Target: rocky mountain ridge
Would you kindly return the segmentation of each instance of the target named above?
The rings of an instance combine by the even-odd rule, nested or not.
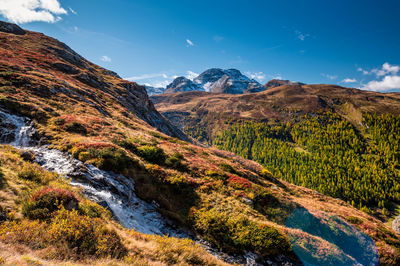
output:
[[[19,26],[4,21],[0,25],[0,39],[2,43],[0,49],[0,70],[3,74],[0,78],[13,85],[20,85],[19,91],[7,101],[18,101],[25,89],[40,97],[48,94],[51,98],[63,97],[65,102],[83,100],[103,116],[109,116],[110,112],[107,107],[107,101],[118,101],[121,108],[126,108],[127,116],[131,115],[153,127],[171,136],[187,140],[186,136],[161,115],[157,111],[149,98],[145,88],[136,83],[123,80],[114,72],[103,68],[88,61],[63,43],[39,33],[22,30]],[[93,91],[100,90],[106,94],[107,98],[100,98],[98,93]],[[17,59],[17,64],[13,61]],[[42,110],[45,114],[47,110]],[[46,107],[42,105],[41,109]]]
[[[234,94],[241,94],[261,92],[261,91],[283,85],[304,85],[303,83],[286,80],[273,79],[262,86],[259,82],[244,75],[238,69],[228,69],[212,68],[203,72],[192,80],[183,76],[175,78],[166,88],[155,88],[150,86],[146,86],[147,91],[150,96],[165,93],[172,93],[194,91],[201,91],[213,93]]]

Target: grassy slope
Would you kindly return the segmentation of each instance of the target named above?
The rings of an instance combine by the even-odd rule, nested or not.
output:
[[[149,200],[157,200],[160,204],[160,211],[194,230],[226,251],[251,250],[261,255],[272,256],[283,253],[288,256],[294,256],[290,248],[286,247],[289,237],[299,239],[297,243],[304,245],[309,253],[321,254],[314,251],[322,247],[334,256],[340,253],[332,244],[330,239],[289,228],[284,223],[285,218],[290,216],[293,208],[302,207],[316,217],[338,216],[344,221],[350,217],[357,221],[354,226],[374,239],[379,251],[381,262],[389,264],[400,261],[399,251],[393,247],[398,239],[391,230],[376,219],[336,199],[316,194],[312,191],[276,180],[255,163],[221,151],[199,147],[157,132],[144,121],[149,107],[142,87],[122,80],[112,75],[104,74],[104,70],[85,61],[83,67],[74,65],[55,54],[48,46],[66,49],[57,42],[41,34],[29,32],[23,36],[0,33],[0,102],[17,113],[32,118],[41,135],[41,143],[47,143],[58,149],[72,153],[80,159],[103,168],[120,172],[135,179],[139,196]],[[167,238],[152,237],[126,230],[105,218],[105,223],[117,232],[125,246],[137,256],[144,254],[144,260],[170,263],[171,255],[179,257],[176,262],[189,261],[193,255],[199,257],[203,263],[208,264],[214,261],[203,251],[189,243]],[[1,187],[2,203],[6,202],[4,208],[12,214],[8,218],[32,222],[20,214],[19,191],[15,186],[25,190],[26,184],[14,176],[18,168],[19,155],[11,155],[17,158],[15,163],[7,164],[8,156],[16,153],[3,148],[2,170],[8,185]],[[35,258],[48,260],[42,247],[32,250],[29,243],[23,240],[19,245],[2,239],[1,244],[6,248],[1,255],[12,263],[14,259],[20,261],[26,260],[26,254]],[[90,73],[99,80],[104,79],[108,86],[89,85],[78,80],[76,74],[68,74],[53,68],[50,63],[60,61],[76,68],[81,72]],[[151,146],[161,148],[165,154],[162,159],[155,161],[148,154]],[[276,239],[283,249],[275,250],[268,247],[277,246]],[[87,262],[91,257],[83,257],[80,262]],[[130,97],[134,103],[130,105],[125,102]],[[129,84],[130,90],[119,85]],[[10,256],[15,250],[18,255]],[[165,157],[172,158],[168,162]],[[307,236],[301,239],[297,236]],[[179,253],[186,258],[180,258]]]
[[[86,199],[81,193],[79,189],[71,187],[62,177],[49,173],[44,170],[37,170],[34,175],[30,172],[31,177],[36,177],[32,180],[22,178],[21,173],[27,173],[26,169],[36,169],[34,164],[23,160],[21,151],[5,145],[0,147],[1,178],[0,197],[0,208],[8,213],[8,222],[0,223],[0,261],[4,260],[7,265],[44,265],[67,264],[61,260],[74,260],[73,264],[79,265],[89,263],[93,265],[103,265],[107,264],[118,265],[133,264],[142,265],[146,264],[153,265],[176,263],[190,265],[194,263],[225,265],[209,254],[202,248],[191,241],[147,235],[126,229],[111,219],[111,215],[104,209],[98,205]],[[26,219],[21,212],[26,203],[32,200],[32,196],[36,192],[49,187],[69,191],[76,195],[79,200],[79,210],[77,215],[72,211],[65,217],[69,218],[63,226],[75,233],[80,235],[79,241],[71,237],[66,239],[56,234],[63,229],[58,227],[56,220],[60,215],[54,213],[52,221],[36,221]],[[115,242],[121,242],[122,246],[118,247],[118,252],[114,252],[110,249],[99,248],[95,254],[89,254],[78,248],[89,249],[78,242],[90,238],[91,231],[86,231],[90,228],[74,223],[74,219],[80,223],[84,223],[87,217],[90,220],[97,220],[96,227],[103,227],[116,233],[119,237],[107,242],[109,247],[115,246]],[[84,211],[94,207],[96,213]],[[75,250],[71,248],[71,244],[76,244]],[[65,235],[70,231],[62,231]]]

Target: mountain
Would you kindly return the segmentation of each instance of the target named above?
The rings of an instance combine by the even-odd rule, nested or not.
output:
[[[240,94],[251,92],[256,92],[264,90],[262,86],[257,81],[250,79],[246,76],[242,74],[239,70],[234,69],[230,69],[224,70],[217,68],[213,68],[205,71],[195,78],[194,82],[199,84],[203,87],[205,91],[210,92],[217,93]]]
[[[171,93],[193,91],[205,91],[215,93],[240,94],[263,91],[264,87],[256,81],[242,74],[239,70],[233,69],[229,69],[225,70],[217,68],[213,68],[205,71],[192,80],[184,77],[178,77],[173,80],[173,82],[166,87],[165,91],[156,92],[152,89],[148,89],[148,92],[152,95],[164,93]]]
[[[346,201],[285,181],[274,168],[263,167],[259,164],[223,150],[199,146],[184,140],[188,138],[155,109],[143,86],[122,79],[115,73],[90,62],[64,44],[43,34],[22,29],[13,24],[1,23],[0,37],[0,264],[21,265],[29,264],[42,265],[76,264],[83,265],[222,265],[233,264],[266,265],[300,265],[306,263],[317,265],[348,265],[367,264],[396,265],[400,264],[399,237],[386,223],[385,213],[379,217],[367,209],[363,211]],[[265,103],[256,98],[266,92],[252,94],[219,96],[221,101],[226,97],[241,97],[261,106]],[[218,103],[217,95],[199,91],[178,93],[182,95],[209,95],[216,103],[206,101],[202,112]],[[391,161],[370,159],[378,164],[373,178],[387,183],[380,165]],[[377,148],[388,147],[380,153],[396,159],[383,136]],[[271,94],[276,93],[274,102],[284,101],[284,93],[273,88]],[[389,111],[397,98],[384,96]],[[395,193],[388,191],[369,199],[382,199]],[[346,139],[345,144],[359,149],[358,141]],[[368,185],[355,183],[358,188],[371,188],[375,184]],[[375,100],[377,105],[382,99],[372,94],[368,98]],[[370,136],[370,143],[374,142],[375,133],[392,131],[375,131]],[[236,109],[246,112],[234,102],[230,102]],[[388,188],[396,188],[396,184],[386,183]],[[315,152],[307,147],[303,154]],[[249,139],[263,134],[248,134]],[[227,140],[234,137],[226,131]],[[354,175],[361,172],[354,166]],[[235,121],[224,120],[228,126]],[[241,128],[237,136],[242,137]],[[242,141],[243,148],[248,142]],[[337,187],[329,183],[330,188]]]
[[[205,89],[196,83],[184,77],[176,77],[173,82],[166,87],[165,93],[183,92],[190,91],[202,91]]]
[[[296,82],[288,80],[273,79],[264,84],[264,86],[265,89],[269,89],[285,85],[306,85],[306,84],[298,82]]]

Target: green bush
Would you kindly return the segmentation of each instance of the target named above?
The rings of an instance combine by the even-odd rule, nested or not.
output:
[[[229,164],[225,163],[220,163],[219,165],[220,169],[226,172],[228,172],[234,174],[238,174],[236,170]]]
[[[363,222],[360,218],[353,216],[348,216],[346,219],[347,221],[353,224],[354,224],[358,225],[363,223]]]
[[[108,211],[103,207],[96,203],[93,203],[89,201],[86,202],[81,202],[80,201],[78,210],[79,214],[87,216],[93,218],[101,218],[103,215],[110,216],[110,212]]]
[[[136,165],[137,163],[122,150],[114,148],[115,147],[109,147],[111,148],[107,148],[100,150],[99,150],[94,153],[97,153],[99,158],[101,158],[101,159],[97,164],[98,167],[105,170],[114,171],[118,172],[120,168],[121,169],[125,169]]]
[[[158,148],[160,147],[148,146],[147,145],[138,148],[138,154],[143,158],[148,161],[152,163],[159,164],[164,164],[165,161],[167,157],[163,150],[164,149]]]
[[[138,162],[134,159],[127,155],[125,151],[119,148],[112,146],[105,146],[107,147],[99,146],[82,146],[80,147],[76,147],[72,149],[72,154],[75,158],[87,163],[91,163],[101,169],[108,171],[113,171],[119,173],[124,173],[124,171],[130,169],[134,167],[138,167]]]
[[[124,139],[122,140],[113,140],[113,143],[119,146],[124,148],[133,153],[137,153],[138,151],[137,147],[134,143],[133,145],[133,141],[129,141],[129,140]]]
[[[184,158],[182,154],[178,153],[174,153],[171,157],[168,157],[165,161],[166,166],[183,172],[186,171],[187,171],[187,165],[182,162],[183,158]]]
[[[205,172],[205,176],[206,175],[214,179],[219,180],[226,181],[228,177],[228,175],[223,172],[217,171],[209,170]]]
[[[51,180],[52,180],[56,179],[57,175],[56,174],[45,171],[43,168],[36,164],[32,164],[27,162],[23,164],[22,168],[19,170],[17,174],[18,178],[25,180],[32,181],[41,184],[46,184]]]

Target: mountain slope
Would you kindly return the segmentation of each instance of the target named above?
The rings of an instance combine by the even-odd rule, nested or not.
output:
[[[283,85],[260,93],[236,96],[223,94],[215,95],[199,93],[166,94],[152,97],[158,109],[177,125],[194,137],[247,158],[255,160],[272,170],[274,174],[287,181],[313,189],[328,195],[341,198],[351,204],[387,220],[394,216],[400,203],[400,187],[396,184],[400,175],[399,169],[400,161],[399,145],[400,125],[400,93],[376,93],[330,85]]]
[[[202,91],[205,89],[201,87],[201,86],[194,82],[184,77],[176,77],[173,82],[166,87],[166,89],[165,93],[181,92],[190,91]]]
[[[2,74],[0,78],[8,85],[17,86],[12,97],[6,100],[22,102],[35,103],[34,99],[45,95],[50,96],[47,104],[40,107],[38,111],[42,111],[43,115],[48,112],[45,108],[52,110],[50,106],[52,101],[65,102],[72,102],[83,101],[102,116],[110,116],[109,106],[116,102],[120,111],[124,109],[139,120],[143,121],[165,133],[171,136],[186,139],[185,135],[173,126],[163,117],[158,113],[149,99],[144,87],[140,86],[135,83],[124,81],[115,73],[100,67],[89,62],[61,42],[47,37],[39,33],[27,32],[23,35],[9,34],[2,34],[2,44],[0,52],[0,70]],[[65,105],[64,109],[66,113],[75,106]],[[22,97],[27,93],[31,94],[29,99]],[[96,95],[96,91],[102,92],[102,95]]]
[[[331,85],[286,85],[277,87],[258,93],[242,95],[214,94],[203,92],[195,92],[155,95],[151,98],[155,104],[158,111],[162,113],[171,121],[182,129],[186,126],[193,126],[200,123],[208,138],[213,136],[223,125],[225,120],[251,120],[260,121],[267,120],[271,121],[275,120],[285,122],[302,116],[308,113],[313,113],[331,111],[339,113],[345,116],[356,124],[361,122],[359,114],[363,112],[400,114],[400,93],[388,93],[384,94]]]
[[[77,264],[103,264],[198,265],[223,265],[222,258],[230,262],[244,263],[248,260],[261,265],[269,263],[296,265],[304,261],[317,264],[345,265],[370,262],[385,265],[399,264],[399,236],[380,220],[351,206],[345,202],[275,178],[273,174],[256,163],[217,149],[200,147],[171,136],[184,137],[155,110],[143,87],[120,79],[116,74],[90,63],[63,44],[42,34],[28,31],[21,35],[1,31],[0,36],[0,94],[2,142],[6,144],[0,148],[0,261],[8,263]],[[135,208],[144,201],[131,202],[137,195],[153,207],[147,215],[157,213],[169,218],[173,228],[182,229],[188,237],[209,241],[207,250],[216,256],[211,257],[206,249],[190,240],[154,236],[143,233],[143,217],[127,216],[123,210]],[[70,182],[66,183],[61,177],[47,172],[44,168],[54,171],[67,167]],[[113,210],[114,217],[126,218],[117,222],[103,216],[100,206]],[[86,197],[93,198],[97,203],[84,204]],[[117,254],[110,262],[105,258]],[[99,201],[96,195],[109,201]],[[165,133],[156,131],[153,125]],[[15,149],[8,144],[20,146]],[[109,249],[122,252],[112,253]]]
[[[269,89],[285,85],[306,85],[303,83],[290,81],[290,80],[273,79],[264,84],[264,86],[265,89]]]

